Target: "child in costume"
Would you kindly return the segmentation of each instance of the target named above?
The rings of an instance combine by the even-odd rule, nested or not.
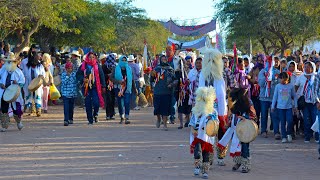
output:
[[[189,126],[191,127],[190,140],[191,145],[190,146],[191,153],[195,154],[194,155],[195,164],[194,175],[197,176],[200,174],[200,170],[202,169],[202,175],[204,179],[208,179],[208,173],[210,165],[210,156],[213,152],[214,137],[211,137],[206,134],[206,125],[209,120],[218,120],[217,113],[212,105],[216,98],[215,89],[212,87],[202,87],[197,89],[196,94],[196,101],[195,105],[192,110],[193,115],[190,121]]]
[[[10,122],[10,118],[8,113],[11,108],[13,112],[13,116],[17,124],[17,128],[20,130],[24,127],[21,121],[22,120],[23,110],[22,112],[23,106],[23,101],[22,94],[21,92],[16,100],[12,102],[8,102],[4,101],[4,95],[5,89],[9,87],[12,84],[16,84],[20,86],[18,87],[23,87],[25,82],[25,78],[22,72],[18,67],[17,69],[18,60],[13,53],[10,53],[8,57],[5,59],[5,63],[4,65],[0,70],[0,98],[1,96],[0,105],[1,109],[0,112],[1,130],[0,128],[1,133],[6,131],[8,127]]]
[[[248,90],[243,88],[235,88],[230,92],[230,96],[232,103],[232,105],[230,109],[232,114],[229,119],[231,119],[231,123],[227,131],[219,142],[217,146],[221,148],[226,148],[228,144],[231,140],[230,152],[230,156],[233,157],[233,161],[236,163],[231,170],[235,171],[239,169],[242,165],[242,173],[247,173],[251,170],[250,156],[249,147],[249,143],[244,143],[240,141],[236,133],[236,127],[238,122],[241,121],[253,120],[256,121],[256,115],[255,110],[251,101],[248,96]]]

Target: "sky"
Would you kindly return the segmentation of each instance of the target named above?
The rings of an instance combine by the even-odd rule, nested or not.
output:
[[[190,19],[194,19],[193,22],[197,24],[201,24],[209,22],[212,18],[215,12],[214,7],[214,0],[134,0],[133,5],[136,7],[141,8],[146,10],[146,16],[154,20],[169,20],[170,18],[174,20],[178,20],[177,23],[179,24],[185,21],[189,23],[193,21]],[[117,1],[122,1],[120,0],[110,0],[114,2]],[[100,0],[103,1],[109,1],[107,0]]]

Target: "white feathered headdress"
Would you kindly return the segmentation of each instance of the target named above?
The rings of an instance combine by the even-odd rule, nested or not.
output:
[[[210,78],[219,79],[223,79],[223,64],[222,55],[220,51],[216,49],[210,48],[211,49],[207,49],[204,53],[204,57],[202,63],[202,71],[201,71],[205,79],[205,80],[209,81],[212,79]]]
[[[202,115],[206,115],[210,114],[214,112],[214,102],[216,98],[216,96],[215,89],[211,86],[209,87],[199,87],[196,92],[196,101],[195,105],[192,110],[192,113],[197,117]]]

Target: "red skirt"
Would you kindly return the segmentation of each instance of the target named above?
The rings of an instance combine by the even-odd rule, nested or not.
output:
[[[190,153],[193,154],[194,152],[194,151],[196,144],[200,143],[201,145],[201,147],[202,151],[207,152],[213,153],[213,145],[200,139],[196,138],[195,138],[193,142],[191,143],[190,148]]]

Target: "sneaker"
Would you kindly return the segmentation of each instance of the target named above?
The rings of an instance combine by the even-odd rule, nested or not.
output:
[[[93,125],[93,122],[89,122],[88,125],[91,126]]]
[[[68,121],[64,121],[64,126],[68,126],[69,124],[69,122]]]
[[[203,173],[202,178],[204,179],[208,179],[208,174],[207,173]]]
[[[275,134],[275,140],[280,140],[281,138],[280,134],[276,133],[278,134]]]
[[[183,126],[179,126],[178,129],[183,129]]]
[[[17,128],[20,130],[24,129],[22,128],[24,127],[22,123],[20,122],[21,123],[17,123]]]
[[[282,143],[286,143],[287,141],[287,139],[286,138],[282,138]]]
[[[45,113],[48,113],[48,111],[46,110],[42,111]]]
[[[305,140],[304,143],[310,143],[310,140]]]
[[[194,175],[197,176],[200,174],[200,168],[195,168],[194,171]]]
[[[73,124],[73,120],[69,120],[68,122],[69,124]]]
[[[3,128],[2,129],[1,127],[0,132],[6,132],[7,129]]]
[[[115,120],[115,118],[114,117],[110,117],[110,120]]]
[[[315,140],[316,143],[319,143],[319,140]]]
[[[217,165],[220,166],[226,166],[226,165],[223,159],[218,159],[217,161]]]
[[[135,110],[140,110],[140,108],[138,106],[133,109]]]
[[[291,135],[287,135],[287,139],[289,143],[291,143],[293,138],[292,137]]]
[[[109,116],[106,116],[106,119],[107,121],[111,119]]]

